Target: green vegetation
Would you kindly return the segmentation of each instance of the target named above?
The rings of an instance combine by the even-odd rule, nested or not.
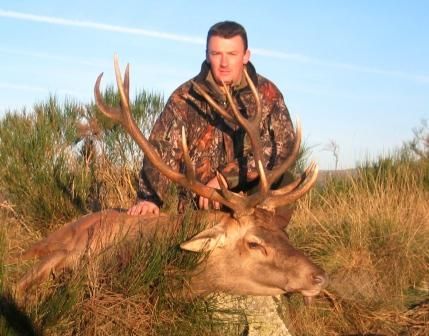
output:
[[[10,112],[0,122],[0,218],[2,222],[0,229],[0,335],[44,334],[55,335],[239,335],[244,329],[245,318],[240,310],[223,310],[215,304],[216,296],[195,300],[185,300],[177,295],[187,280],[188,271],[193,269],[199,260],[197,254],[182,252],[178,244],[201,229],[191,209],[186,210],[184,223],[179,231],[158,241],[121,244],[95,258],[85,259],[75,271],[56,274],[53,280],[18,299],[9,294],[14,282],[29,265],[11,264],[6,257],[21,251],[59,225],[88,212],[111,207],[127,207],[133,203],[142,156],[136,146],[120,127],[101,117],[93,105],[84,105],[69,101],[61,103],[51,96],[46,102],[35,105],[32,111]],[[330,286],[311,307],[304,306],[299,294],[282,298],[279,310],[293,335],[427,335],[429,331],[429,248],[429,170],[427,125],[424,121],[421,127],[415,130],[415,137],[394,155],[366,164],[345,176],[329,178],[298,203],[297,211],[288,230],[294,245],[303,250],[330,274]],[[163,99],[159,95],[143,93],[137,95],[133,103],[133,111],[138,124],[146,134],[163,106]],[[103,95],[108,103],[118,103],[118,97],[110,87]],[[176,212],[176,199],[172,191],[172,199],[167,202],[166,211]]]
[[[13,205],[16,212],[41,230],[50,229],[52,225],[57,225],[89,211],[111,206],[120,206],[127,207],[135,198],[135,183],[142,159],[141,152],[120,127],[98,116],[95,105],[84,106],[70,101],[61,104],[52,96],[47,102],[35,105],[31,113],[24,111],[7,113],[0,123],[0,192]],[[160,95],[143,93],[137,95],[133,103],[135,120],[142,129],[147,129],[162,109],[164,101]],[[107,89],[104,95],[107,102],[119,101],[112,89]]]

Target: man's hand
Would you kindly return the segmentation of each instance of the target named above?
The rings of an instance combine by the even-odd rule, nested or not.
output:
[[[211,201],[208,199],[200,196],[199,199],[199,208],[202,209],[208,210],[210,208],[210,204],[213,209],[220,209],[220,203],[212,201]],[[215,177],[209,181],[206,185],[213,188],[220,189],[220,186],[218,181],[216,177]]]
[[[134,216],[150,214],[157,215],[159,214],[159,208],[155,203],[148,201],[139,201],[139,202],[130,208],[128,209],[127,214]]]

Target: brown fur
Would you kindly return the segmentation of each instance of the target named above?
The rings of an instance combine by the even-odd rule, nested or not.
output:
[[[273,295],[294,291],[303,292],[305,296],[313,296],[319,293],[325,282],[324,272],[290,244],[288,237],[276,220],[276,216],[266,210],[256,209],[253,214],[236,219],[229,214],[221,211],[200,212],[201,220],[208,222],[210,227],[204,230],[193,238],[181,245],[183,249],[198,252],[211,251],[208,256],[191,275],[190,288],[192,295],[203,295],[217,291],[246,295]],[[151,239],[158,234],[163,235],[176,231],[181,219],[164,215],[139,217],[131,216],[117,210],[107,210],[102,212],[91,214],[65,225],[32,247],[22,255],[23,259],[37,258],[39,262],[21,278],[16,287],[21,292],[33,285],[47,279],[52,272],[72,267],[85,255],[96,255],[107,249],[119,241],[135,239],[138,234],[144,239]]]

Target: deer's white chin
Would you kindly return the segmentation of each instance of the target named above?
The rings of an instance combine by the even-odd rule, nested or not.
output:
[[[304,290],[300,291],[303,296],[306,297],[313,297],[319,294],[320,293],[320,289],[313,289],[311,290]]]
[[[320,289],[314,289],[312,290],[305,290],[301,291],[302,296],[303,294],[304,300],[304,304],[307,305],[311,305],[315,296],[316,296],[320,293]]]

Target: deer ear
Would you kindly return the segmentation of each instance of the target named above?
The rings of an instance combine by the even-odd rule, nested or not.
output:
[[[184,250],[196,252],[208,252],[212,250],[217,247],[223,247],[225,244],[225,240],[226,236],[224,226],[225,225],[219,224],[211,228],[206,229],[195,236],[189,240],[181,244],[180,247]]]
[[[273,220],[275,225],[282,229],[286,229],[290,221],[294,211],[295,207],[288,207],[286,208],[280,209],[276,209],[276,211]]]

